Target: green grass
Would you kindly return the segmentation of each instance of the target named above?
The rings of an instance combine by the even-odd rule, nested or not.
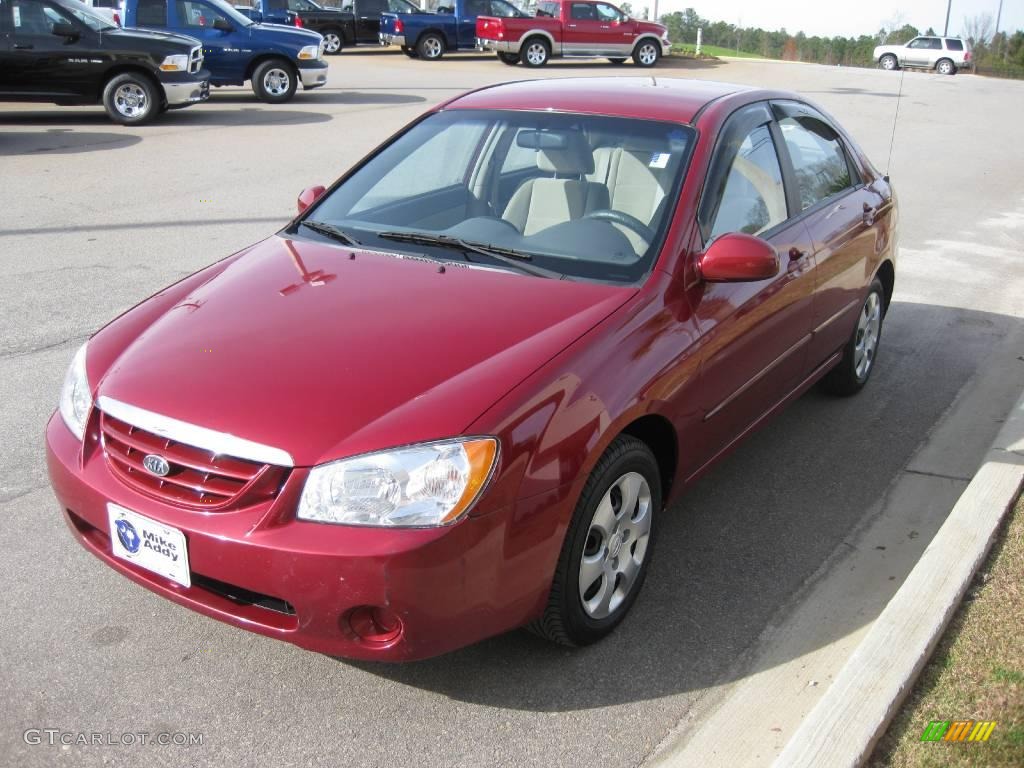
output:
[[[701,52],[703,56],[721,57],[726,56],[744,58],[762,58],[756,54],[742,51],[738,52],[733,49],[718,46],[702,45]],[[675,44],[672,49],[673,53],[678,53],[693,56],[695,53],[695,46],[688,44]]]
[[[955,766],[988,768],[1024,766],[1024,635],[1019,628],[1024,611],[1024,497],[1017,504],[987,560],[906,702],[877,746],[868,764],[871,768],[917,768]],[[994,720],[997,724],[988,742],[920,742],[922,732],[931,720]]]

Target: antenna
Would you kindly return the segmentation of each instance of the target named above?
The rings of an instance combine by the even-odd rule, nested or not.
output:
[[[888,158],[887,160],[885,176],[888,182],[889,173],[891,166],[892,155],[899,110],[900,101],[901,101],[903,81],[905,76],[906,69],[904,67],[901,72],[893,124]]]

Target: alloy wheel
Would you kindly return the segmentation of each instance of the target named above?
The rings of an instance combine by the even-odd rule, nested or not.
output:
[[[654,45],[650,43],[645,43],[639,48],[637,55],[640,63],[646,66],[651,66],[656,62],[658,53]]]
[[[149,110],[150,106],[146,91],[136,83],[125,83],[117,88],[114,94],[113,103],[116,110],[123,116],[130,119],[138,118]]]
[[[437,37],[431,37],[424,41],[423,50],[425,57],[429,59],[435,59],[441,56],[443,52],[442,43]]]
[[[342,41],[338,34],[333,32],[327,32],[324,36],[324,52],[328,54],[336,54],[342,47]]]
[[[270,69],[264,74],[263,83],[264,88],[267,93],[273,96],[281,96],[287,94],[290,88],[290,74],[282,68],[275,67]]]
[[[528,63],[533,66],[539,66],[545,63],[547,56],[547,50],[543,44],[539,42],[532,42],[527,48],[525,56]]]
[[[866,378],[873,364],[880,334],[881,318],[881,301],[879,295],[873,291],[868,295],[859,317],[854,347],[854,367],[857,378],[862,380]]]

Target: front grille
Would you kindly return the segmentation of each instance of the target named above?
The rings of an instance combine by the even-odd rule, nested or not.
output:
[[[288,470],[284,468],[221,455],[208,450],[188,445],[148,432],[101,412],[100,423],[104,454],[113,473],[129,486],[173,505],[209,511],[225,511],[273,499],[277,494]],[[162,457],[170,466],[169,472],[162,477],[146,469],[143,462],[147,454]]]
[[[190,55],[189,72],[193,74],[199,72],[202,67],[204,58],[201,46],[196,46],[191,50]]]

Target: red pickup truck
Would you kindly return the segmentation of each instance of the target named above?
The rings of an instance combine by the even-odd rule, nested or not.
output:
[[[502,62],[511,65],[521,62],[528,67],[541,67],[553,56],[588,58],[605,57],[615,64],[623,64],[630,56],[638,66],[653,67],[671,48],[666,27],[655,23],[635,20],[610,3],[591,0],[541,0],[537,3],[535,16],[522,18],[508,17],[478,16],[476,30],[478,50],[494,50]]]

